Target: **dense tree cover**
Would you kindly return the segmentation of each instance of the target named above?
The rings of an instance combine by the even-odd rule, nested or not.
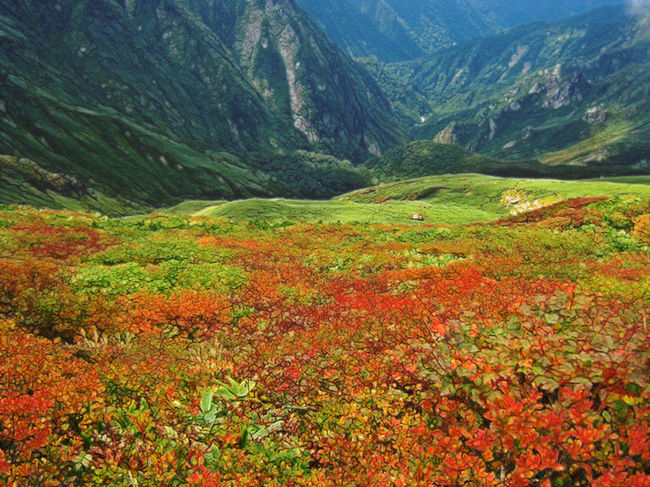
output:
[[[592,198],[568,201],[489,224],[465,226],[266,224],[159,215],[123,220],[79,213],[3,208],[0,216],[0,482],[12,485],[537,485],[650,485],[650,358],[648,327],[650,284],[650,200]]]

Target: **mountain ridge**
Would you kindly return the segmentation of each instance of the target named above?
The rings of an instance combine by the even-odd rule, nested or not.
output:
[[[176,198],[226,198],[277,194],[280,172],[266,173],[273,160],[301,150],[328,152],[341,158],[362,161],[371,153],[379,153],[402,139],[401,130],[383,94],[369,75],[331,43],[291,0],[268,0],[262,5],[252,0],[198,2],[193,0],[136,0],[127,2],[63,0],[53,3],[9,0],[0,6],[0,114],[0,153],[31,159],[47,170],[63,173],[113,194],[124,193],[147,204],[169,202]],[[264,39],[258,35],[247,53],[265,50],[266,54],[243,64],[243,52],[214,20],[232,23],[235,38],[242,35],[238,30],[249,16],[258,17],[257,27],[267,26]],[[295,79],[284,78],[284,93],[299,92],[302,104],[299,108],[278,90],[267,94],[262,87],[274,70],[265,70],[264,60],[282,58],[284,72],[294,69]],[[276,39],[282,33],[295,50],[281,53]],[[323,78],[339,80],[335,86],[320,90]],[[273,31],[273,27],[288,26],[286,30]]]
[[[327,38],[296,0],[62,0],[55,2],[6,0],[0,7],[0,153],[8,156],[0,166],[0,178],[8,184],[0,200],[74,207],[69,194],[47,180],[77,181],[85,192],[77,196],[90,208],[116,212],[172,205],[186,199],[222,200],[272,196],[324,198],[370,184],[375,179],[470,171],[507,175],[568,177],[638,174],[648,171],[650,144],[647,115],[650,111],[650,19],[630,16],[623,7],[606,7],[560,22],[538,22],[452,46],[406,62],[384,63],[376,59],[354,60]],[[411,16],[435,9],[443,0],[427,0],[409,13],[407,4],[393,5],[390,0],[340,0],[381,21],[383,32],[390,32],[393,20],[406,29],[392,45],[409,51],[408,30],[415,33]],[[445,0],[452,8],[429,26],[443,37],[477,2]],[[526,15],[550,15],[547,8],[558,0],[543,1]],[[495,26],[486,14],[475,19],[489,30]],[[468,36],[484,32],[478,25],[466,24]],[[587,0],[571,5],[578,10],[601,0]]]
[[[517,1],[512,2],[476,0],[297,0],[301,4],[330,38],[355,57],[376,57],[379,61],[392,62],[413,59],[468,41],[537,20],[555,21],[613,2],[609,0],[543,0],[532,3]]]
[[[543,158],[546,153],[564,153],[565,158],[551,157],[545,159],[561,163],[643,165],[650,150],[650,142],[647,133],[650,93],[650,42],[648,17],[630,16],[622,7],[605,7],[560,23],[535,23],[439,52],[435,55],[408,62],[389,64],[368,61],[368,66],[390,97],[394,108],[410,121],[412,139],[444,139],[461,144],[471,150],[509,159]],[[571,155],[578,143],[591,148],[577,157]]]

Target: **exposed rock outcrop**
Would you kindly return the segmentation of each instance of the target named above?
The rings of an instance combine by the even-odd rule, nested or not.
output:
[[[456,144],[460,143],[460,138],[458,125],[454,122],[453,122],[439,133],[436,136],[433,140],[437,143],[446,144]]]

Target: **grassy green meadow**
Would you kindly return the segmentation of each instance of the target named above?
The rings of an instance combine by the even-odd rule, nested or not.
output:
[[[550,205],[562,200],[571,198],[605,196],[624,198],[629,197],[650,197],[650,177],[613,178],[605,180],[570,181],[502,178],[473,174],[435,176],[379,185],[345,194],[330,200],[249,199],[229,202],[221,201],[189,201],[162,211],[171,214],[215,217],[235,220],[265,222],[275,224],[285,222],[359,223],[380,224],[423,224],[410,218],[415,214],[422,214],[427,224],[452,225],[491,221],[536,207]]]

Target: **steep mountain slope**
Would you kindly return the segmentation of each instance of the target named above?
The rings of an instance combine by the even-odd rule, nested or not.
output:
[[[108,193],[155,204],[181,197],[228,198],[277,193],[281,173],[265,171],[278,156],[299,149],[317,149],[360,161],[401,139],[387,101],[368,74],[338,50],[291,0],[252,1],[136,0],[125,2],[106,0],[61,0],[57,2],[8,0],[0,3],[0,153],[29,158],[47,170],[63,173]]]
[[[218,32],[254,85],[268,103],[280,112],[291,116],[295,127],[315,146],[336,155],[360,159],[366,158],[368,152],[376,154],[399,139],[388,101],[369,75],[331,43],[292,0],[188,0],[193,10],[201,13],[203,21],[213,32]]]
[[[440,142],[459,143],[471,149],[500,157],[519,158],[543,157],[549,163],[618,164],[641,167],[648,162],[650,151],[650,22],[648,18],[629,16],[623,8],[612,7],[600,9],[569,21],[555,24],[537,23],[446,50],[422,60],[388,65],[368,63],[396,106],[413,122],[413,139],[435,139]]]
[[[135,203],[124,198],[111,198],[100,192],[89,188],[75,178],[45,170],[33,161],[7,156],[0,156],[0,204],[12,204],[17,202],[30,205],[38,208],[65,209],[77,211],[99,211],[108,215],[121,215],[146,212],[152,210],[148,206]]]
[[[505,1],[498,0],[298,0],[331,38],[355,57],[376,57],[384,63],[410,59],[508,28],[536,20],[558,20],[600,5],[615,3],[611,0],[544,0],[532,2],[524,0]]]

